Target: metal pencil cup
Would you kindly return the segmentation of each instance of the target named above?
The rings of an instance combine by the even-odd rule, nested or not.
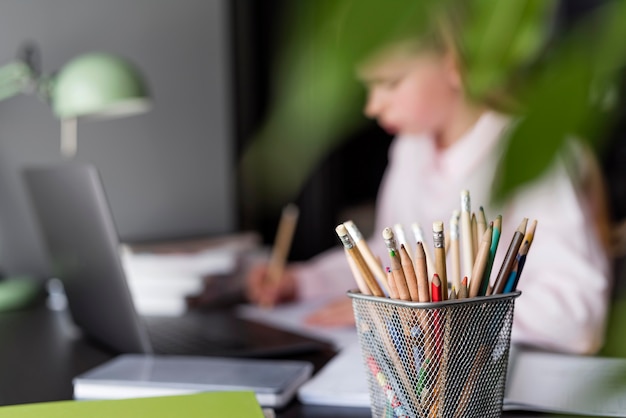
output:
[[[347,292],[352,301],[364,364],[366,369],[373,417],[380,418],[408,417],[413,418],[484,418],[501,416],[505,386],[515,299],[519,296],[520,292],[476,298],[429,303],[408,302],[364,295],[356,292]]]

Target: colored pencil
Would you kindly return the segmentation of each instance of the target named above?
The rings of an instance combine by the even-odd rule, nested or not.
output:
[[[411,299],[404,272],[401,263],[397,243],[395,239],[393,230],[388,227],[383,230],[382,235],[389,254],[390,260],[391,268],[398,292],[399,296],[401,300],[410,301]]]
[[[525,217],[514,234],[502,264],[493,286],[493,294],[501,294],[503,291],[512,269],[524,236],[528,221]]]
[[[489,258],[482,280],[482,285],[478,295],[485,296],[488,287],[490,283],[490,279],[493,266],[501,234],[502,216],[499,214],[493,222],[492,242],[491,243]]]
[[[439,275],[435,273],[432,280],[431,284],[432,292],[431,290],[432,298],[432,302],[441,302],[442,300],[442,290],[441,281]]]

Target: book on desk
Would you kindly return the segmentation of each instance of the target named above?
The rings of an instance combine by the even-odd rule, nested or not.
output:
[[[78,400],[111,399],[147,397],[184,394],[211,391],[252,391],[262,406],[281,408],[291,400],[300,386],[311,377],[313,367],[311,363],[302,361],[241,359],[217,357],[123,354],[73,379],[74,398]]]
[[[251,392],[221,392],[147,398],[81,402],[67,401],[47,402],[0,407],[0,418],[71,418],[98,417],[133,418],[140,417],[163,418],[183,417],[190,418],[237,418],[241,417],[252,418],[264,418],[271,415],[266,415]]]

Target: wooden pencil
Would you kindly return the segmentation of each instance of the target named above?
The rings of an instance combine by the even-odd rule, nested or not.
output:
[[[413,262],[408,253],[406,248],[403,243],[400,247],[400,259],[401,263],[404,273],[411,300],[414,301],[419,301],[419,291],[418,287],[416,274]]]
[[[473,268],[473,262],[475,258],[474,253],[474,249],[472,236],[471,219],[471,207],[469,191],[463,190],[461,193],[461,229],[462,251],[463,270],[461,274],[470,276]]]
[[[485,296],[489,296],[493,294],[493,287],[490,283],[490,285],[488,285]]]
[[[531,247],[534,240],[535,231],[537,226],[537,220],[534,220],[525,235],[524,240],[526,242],[528,242],[527,248],[526,248],[524,254],[520,248],[520,254],[521,258],[519,263],[517,277],[512,289],[512,291],[515,291],[521,275],[524,265],[525,265],[526,257]]]
[[[523,264],[525,261],[525,257],[527,253],[528,245],[528,241],[524,241],[520,247],[520,249],[517,255],[514,263],[510,273],[503,290],[503,293],[507,293],[511,292],[513,288],[517,285],[517,280],[520,262],[522,258],[522,253],[524,258]]]
[[[391,268],[387,267],[387,271],[386,276],[388,284],[390,297],[393,299],[400,299],[393,275]]]
[[[524,218],[518,228],[515,232],[512,239],[499,272],[493,286],[493,294],[501,294],[503,291],[512,269],[524,236],[528,221],[528,218]]]
[[[478,232],[477,236],[479,240],[480,240],[488,226],[487,223],[485,212],[483,206],[479,206],[479,211],[477,215],[477,232]]]
[[[274,243],[267,272],[267,280],[272,286],[277,286],[283,275],[284,268],[286,263],[297,222],[299,215],[299,210],[297,206],[293,204],[288,204],[283,208]]]
[[[442,221],[435,221],[433,224],[433,237],[435,261],[435,271],[438,275],[441,281],[441,291],[443,300],[447,300],[448,296],[448,289],[446,259],[444,237],[444,225]]]
[[[530,248],[530,241],[525,241],[521,246],[516,265],[515,266],[515,274],[512,281],[510,288],[505,288],[505,293],[515,291],[519,282],[523,267],[524,267],[527,255]]]
[[[399,296],[401,300],[410,301],[411,299],[404,272],[401,263],[396,240],[395,239],[394,234],[391,228],[388,227],[383,229],[382,235],[386,246],[387,246],[390,259],[391,268],[398,292]]]
[[[380,262],[374,255],[371,250],[359,229],[351,219],[342,223],[347,229],[349,234],[352,238],[356,246],[359,250],[369,268],[373,273],[379,284],[388,295],[389,291],[386,281],[386,275]]]
[[[485,270],[489,257],[492,238],[493,224],[491,223],[484,232],[478,249],[478,253],[475,261],[473,270],[469,282],[469,297],[471,298],[479,295]]]
[[[393,227],[394,235],[396,239],[399,248],[403,245],[404,245],[408,252],[412,252],[412,245],[410,245],[407,239],[403,225],[399,223],[395,223]]]
[[[468,277],[464,276],[463,280],[461,282],[461,286],[457,293],[457,295],[458,299],[464,299],[468,298],[468,288],[467,290],[468,282]]]
[[[346,252],[352,259],[370,291],[374,296],[384,297],[384,294],[362,256],[349,234],[346,227],[342,224],[341,224],[336,227],[336,232],[345,248]]]
[[[461,268],[460,259],[459,224],[457,215],[458,211],[455,211],[450,220],[450,240],[448,256],[450,259],[451,270],[447,280],[452,283],[453,287],[458,291],[461,283]]]
[[[430,293],[428,276],[427,269],[426,259],[423,242],[419,241],[417,243],[414,262],[417,282],[418,286],[419,302],[430,302]]]
[[[472,213],[471,218],[471,227],[473,244],[474,254],[474,259],[475,257],[479,243],[478,229],[477,222],[477,218],[475,213]]]
[[[415,242],[422,242],[423,246],[423,250],[425,255],[427,268],[428,277],[430,278],[434,270],[434,264],[432,256],[425,239],[422,228],[421,228],[420,224],[415,222],[411,226],[412,230],[414,234]]]
[[[351,271],[356,282],[359,290],[362,294],[367,295],[372,295],[372,293],[367,285],[354,260],[350,255],[344,246],[344,251]]]
[[[534,220],[528,229],[525,234],[524,239],[517,256],[515,263],[503,292],[508,293],[516,290],[526,259],[528,253],[532,244],[537,224],[537,220]]]
[[[529,242],[529,246],[531,246],[534,239],[534,237],[537,225],[537,220],[534,220],[530,225],[527,230],[524,237],[524,241],[528,241]]]
[[[479,292],[479,296],[486,296],[487,287],[491,284],[490,283],[491,274],[501,234],[502,216],[499,214],[493,222],[493,226],[492,239],[489,257],[489,259],[483,275],[481,288]]]

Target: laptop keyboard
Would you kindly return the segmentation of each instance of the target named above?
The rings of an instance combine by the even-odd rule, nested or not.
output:
[[[194,316],[172,317],[148,317],[144,318],[155,353],[162,354],[177,354],[200,355],[230,353],[235,353],[249,348],[249,343],[238,335],[221,332],[213,327],[209,318],[201,318]]]
[[[153,351],[157,354],[204,355],[239,357],[278,357],[286,355],[316,351],[329,348],[328,344],[299,335],[284,331],[273,329],[243,320],[225,312],[209,312],[207,313],[191,313],[181,317],[143,317],[153,347]]]

